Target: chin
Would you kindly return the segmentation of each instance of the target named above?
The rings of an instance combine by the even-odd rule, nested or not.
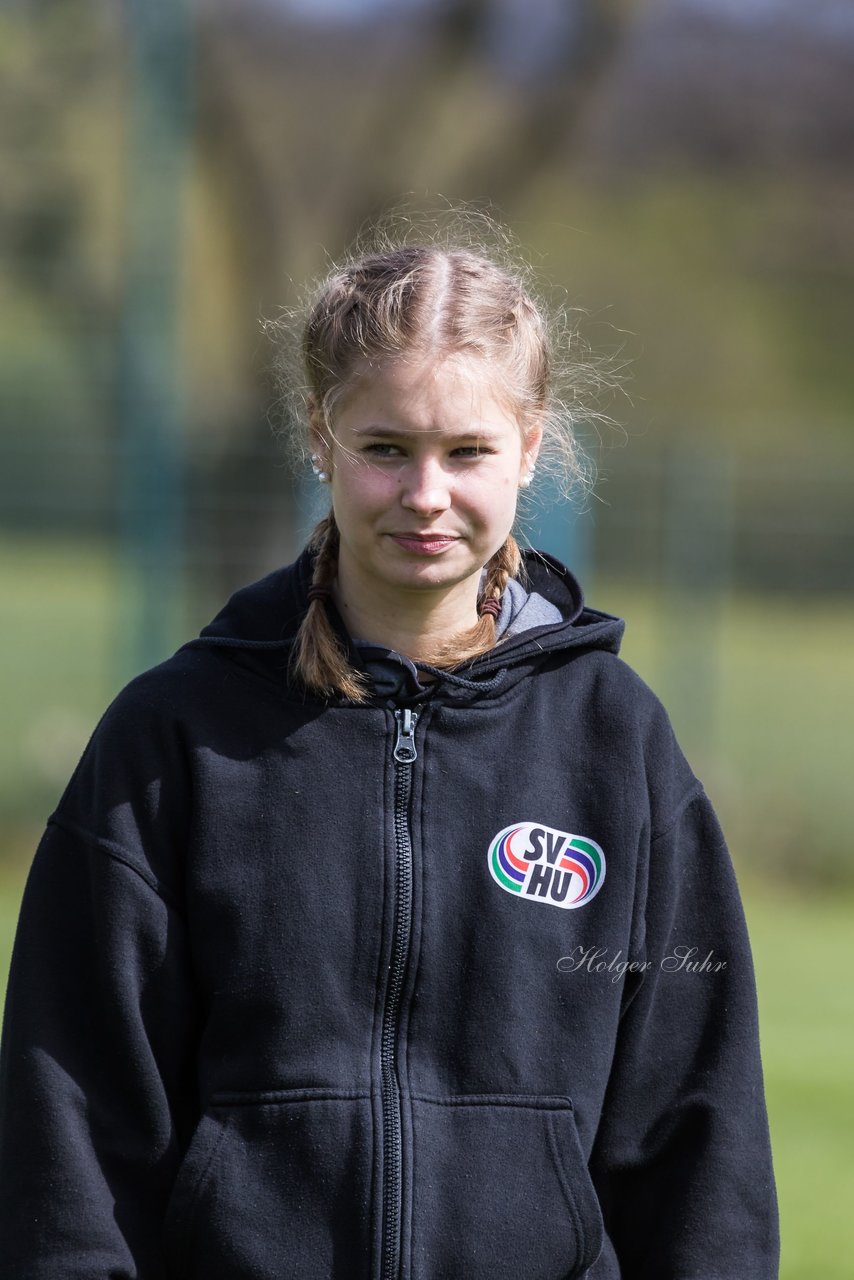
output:
[[[468,567],[464,569],[445,567],[435,563],[407,566],[394,573],[388,575],[388,579],[398,586],[412,588],[435,589],[444,587],[450,589],[480,572],[480,568]]]

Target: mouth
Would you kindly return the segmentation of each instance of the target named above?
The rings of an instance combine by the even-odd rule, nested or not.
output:
[[[393,533],[389,535],[394,542],[404,550],[420,555],[438,555],[459,540],[457,535],[447,534],[439,532],[431,532],[429,533]]]

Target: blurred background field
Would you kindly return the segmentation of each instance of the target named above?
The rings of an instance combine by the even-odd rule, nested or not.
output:
[[[849,0],[215,0],[10,0],[0,12],[0,682],[0,978],[5,975],[23,876],[40,833],[101,711],[125,681],[197,632],[233,589],[294,556],[317,510],[310,478],[287,467],[276,431],[283,423],[258,320],[296,302],[299,282],[324,269],[369,218],[404,200],[412,213],[459,202],[494,210],[513,229],[547,293],[570,303],[589,349],[623,373],[623,388],[596,404],[620,425],[578,424],[598,473],[593,493],[571,507],[535,495],[521,532],[576,568],[590,603],[628,619],[624,654],[664,699],[691,761],[718,806],[744,887],[758,972],[768,1093],[783,1216],[783,1280],[841,1280],[851,1272],[854,1111],[854,1003],[846,976],[854,959],[854,361],[850,358],[854,302],[854,7]]]

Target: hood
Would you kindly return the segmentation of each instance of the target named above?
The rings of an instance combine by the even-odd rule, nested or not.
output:
[[[431,692],[453,697],[500,693],[554,651],[594,649],[618,653],[624,627],[622,619],[586,606],[577,580],[563,564],[547,553],[535,550],[523,550],[525,585],[531,603],[520,603],[509,632],[491,651],[449,673],[424,666],[437,676]],[[236,591],[198,637],[181,648],[215,648],[228,651],[234,660],[282,686],[282,656],[290,649],[307,607],[307,593],[312,577],[312,554],[305,549],[297,560]],[[358,646],[354,645],[330,601],[332,620],[355,665],[363,666]],[[536,625],[525,626],[527,618]]]

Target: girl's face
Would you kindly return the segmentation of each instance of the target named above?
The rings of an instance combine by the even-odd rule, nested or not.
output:
[[[351,589],[384,594],[383,589],[446,591],[471,578],[475,597],[481,569],[504,542],[514,522],[519,480],[534,465],[542,430],[532,427],[524,437],[516,418],[491,391],[487,366],[473,358],[450,357],[441,362],[395,359],[362,377],[337,403],[332,438],[325,442],[316,431],[313,443],[331,477],[333,507],[340,535],[339,580]]]

